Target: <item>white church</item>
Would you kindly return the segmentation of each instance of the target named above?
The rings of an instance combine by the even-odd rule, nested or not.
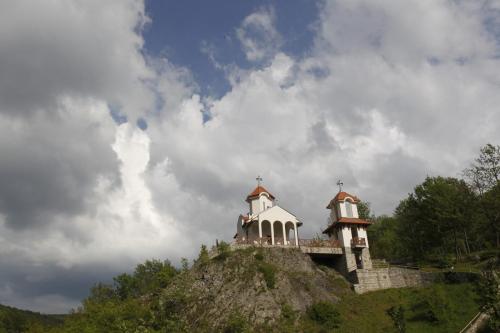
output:
[[[339,181],[339,191],[329,203],[326,208],[330,210],[329,225],[322,231],[328,239],[301,239],[298,229],[303,224],[295,215],[278,205],[274,196],[261,185],[262,178],[257,177],[258,185],[246,198],[249,208],[249,212],[239,216],[234,241],[235,246],[259,246],[298,247],[305,253],[315,256],[331,256],[340,272],[347,275],[357,269],[371,269],[372,265],[370,256],[367,229],[371,222],[359,218],[357,205],[360,201],[357,197],[341,190],[341,182]]]

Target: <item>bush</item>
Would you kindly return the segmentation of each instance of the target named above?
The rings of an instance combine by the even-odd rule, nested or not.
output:
[[[404,308],[401,306],[398,307],[394,306],[389,309],[388,309],[387,313],[391,318],[393,321],[395,327],[399,333],[405,333],[406,331],[406,322],[404,312]]]
[[[197,261],[200,265],[204,265],[208,263],[210,259],[209,260],[209,256],[207,248],[203,243],[201,246],[199,255]]]
[[[341,321],[339,312],[336,309],[334,304],[330,302],[322,301],[324,302],[319,302],[314,304],[307,310],[307,314],[310,319],[318,323],[324,327],[330,329],[339,327]]]
[[[231,252],[230,245],[227,243],[223,241],[222,241],[218,243],[217,248],[219,254],[218,254],[217,258],[221,260],[224,260],[229,257]]]
[[[255,259],[259,261],[263,261],[264,257],[262,252],[260,251],[258,251],[254,256]]]
[[[248,332],[249,330],[249,325],[246,319],[240,313],[236,312],[230,315],[223,331],[225,333],[241,333]]]
[[[276,268],[271,264],[262,262],[257,269],[264,275],[264,279],[268,288],[272,290],[275,286],[275,278]]]

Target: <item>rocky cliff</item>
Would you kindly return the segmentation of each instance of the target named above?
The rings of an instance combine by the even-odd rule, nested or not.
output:
[[[197,263],[192,268],[179,275],[178,279],[163,291],[161,298],[163,307],[170,311],[174,310],[180,315],[175,319],[195,331],[210,330],[216,331],[223,330],[231,321],[240,320],[250,322],[253,327],[272,328],[283,324],[290,325],[311,305],[322,301],[337,302],[344,295],[352,292],[346,280],[332,268],[314,263],[308,256],[295,249],[267,248],[257,248],[253,247],[224,253],[204,263]]]

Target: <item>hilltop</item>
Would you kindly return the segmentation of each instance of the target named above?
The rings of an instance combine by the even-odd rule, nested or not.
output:
[[[400,325],[406,325],[406,332],[444,332],[459,331],[479,310],[474,284],[449,279],[424,287],[381,290],[359,295],[352,291],[352,285],[331,267],[314,261],[307,255],[295,249],[252,247],[232,251],[227,244],[222,244],[217,255],[210,257],[203,246],[199,257],[192,267],[175,268],[167,261],[163,262],[152,260],[139,265],[132,274],[122,274],[116,277],[112,285],[96,284],[92,289],[89,297],[82,302],[82,307],[66,317],[62,326],[50,323],[33,325],[25,331],[30,333],[101,332],[313,332],[392,332]]]

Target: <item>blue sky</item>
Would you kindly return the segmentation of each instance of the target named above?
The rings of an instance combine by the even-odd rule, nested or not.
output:
[[[281,49],[288,54],[295,57],[302,57],[310,50],[313,42],[315,24],[318,19],[318,12],[321,2],[316,0],[240,1],[223,0],[205,1],[188,0],[184,1],[175,1],[147,0],[146,5],[146,11],[152,22],[146,28],[143,35],[145,40],[145,48],[148,53],[157,56],[165,56],[175,65],[189,68],[198,84],[202,94],[220,98],[230,87],[223,72],[214,67],[206,53],[202,51],[204,45],[213,46],[216,60],[225,64],[233,63],[242,68],[250,68],[256,65],[247,60],[236,35],[236,31],[245,17],[260,8],[273,8],[276,14],[276,29],[283,35],[285,42]]]

